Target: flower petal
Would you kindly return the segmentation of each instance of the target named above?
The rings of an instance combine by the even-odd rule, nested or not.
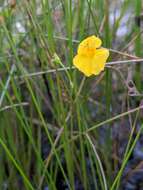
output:
[[[96,51],[96,52],[92,60],[92,67],[91,65],[92,69],[91,70],[92,74],[97,75],[102,71],[103,71],[106,63],[106,61],[109,56],[109,50],[104,48],[102,48],[97,50]]]
[[[93,57],[91,57],[80,55],[76,55],[73,60],[73,63],[75,66],[77,68],[82,72],[88,77],[92,75],[93,74],[92,71],[92,67],[91,66],[93,65],[91,65]]]
[[[79,44],[78,49],[78,54],[83,55],[88,55],[86,56],[90,55],[93,55],[95,52],[97,47],[98,48],[100,47],[102,43],[100,39],[97,37],[93,35],[93,36],[88,37]]]

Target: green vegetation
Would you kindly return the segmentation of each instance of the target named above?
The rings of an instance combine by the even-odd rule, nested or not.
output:
[[[0,189],[4,190],[8,189],[13,190],[17,189],[26,190],[62,190],[66,189],[73,190],[81,189],[88,190],[115,190],[122,189],[122,179],[127,164],[142,133],[143,126],[142,121],[142,105],[143,89],[142,62],[143,46],[142,42],[143,22],[141,14],[142,0],[125,0],[120,2],[113,0],[32,0],[17,1],[11,0],[0,3],[0,85]],[[78,43],[83,39],[91,35],[95,35],[100,37],[103,42],[103,46],[110,49],[110,57],[104,71],[99,76],[86,77],[73,67],[72,61],[77,49]],[[134,171],[133,167],[128,175]]]

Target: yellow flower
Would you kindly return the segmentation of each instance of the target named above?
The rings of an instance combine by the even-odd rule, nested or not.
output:
[[[77,55],[73,58],[73,62],[74,66],[80,70],[82,72],[88,77],[92,75],[98,75],[102,70],[103,72],[106,62],[106,61],[109,55],[109,50],[104,48],[100,48],[102,42],[100,39],[93,35],[93,36],[88,37],[81,42],[78,47]]]

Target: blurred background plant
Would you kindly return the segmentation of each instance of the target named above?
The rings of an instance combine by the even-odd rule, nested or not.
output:
[[[126,190],[142,189],[143,163],[143,158],[142,123],[143,113],[141,109],[143,106],[142,96],[143,98],[143,69],[142,65],[143,61],[142,57],[143,52],[142,35],[143,31],[142,0],[121,0],[119,1],[111,0],[20,0],[2,0],[0,4],[0,123],[0,164],[1,168],[0,177],[0,189],[4,190],[9,189],[24,189],[62,190],[67,189],[74,190],[94,190],[121,189]],[[93,34],[99,36],[103,42],[103,46],[110,49],[110,58],[105,70],[98,76],[86,78],[77,70],[72,67],[72,60],[77,48],[79,42],[86,37]]]

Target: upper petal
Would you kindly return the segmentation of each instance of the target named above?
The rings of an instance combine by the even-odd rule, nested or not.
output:
[[[95,52],[97,47],[98,48],[101,46],[102,42],[103,41],[99,40],[101,39],[93,35],[92,36],[88,37],[81,42],[78,47],[78,54],[83,55],[88,55],[86,56],[93,55]]]

